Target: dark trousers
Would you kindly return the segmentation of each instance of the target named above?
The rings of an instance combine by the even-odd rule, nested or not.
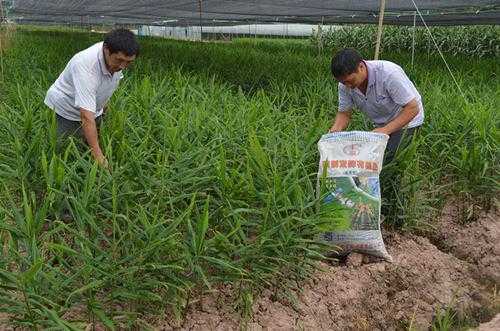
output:
[[[56,122],[57,144],[57,151],[62,152],[66,146],[67,139],[72,137],[77,138],[76,145],[83,150],[87,148],[87,144],[80,121],[72,121],[64,118],[56,113]],[[73,218],[73,217],[68,206],[64,205],[61,210],[59,216],[62,220],[66,222],[70,222]],[[98,130],[99,130],[103,115],[95,118],[96,125]]]
[[[398,150],[406,148],[412,140],[416,132],[418,132],[420,127],[413,127],[415,128],[402,129],[391,134],[390,134],[388,142],[386,148],[384,159],[384,165],[390,163],[394,158]]]
[[[83,130],[80,121],[72,121],[64,118],[56,113],[57,134],[58,138],[62,139],[67,138],[71,136],[77,138],[85,140]],[[96,125],[99,129],[102,119],[102,115],[95,119]]]
[[[400,130],[391,134],[386,148],[383,167],[380,175],[380,179],[382,202],[382,214],[391,219],[390,224],[400,226],[405,223],[406,214],[405,209],[407,200],[404,193],[401,189],[401,180],[403,171],[395,158],[398,152],[405,149],[412,141],[420,127]]]

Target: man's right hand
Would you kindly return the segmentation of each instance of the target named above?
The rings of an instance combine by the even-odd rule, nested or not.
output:
[[[337,112],[335,119],[333,124],[329,130],[330,133],[343,131],[347,128],[351,118],[352,111],[348,109],[348,111]]]
[[[94,113],[81,108],[80,112],[83,132],[86,140],[90,148],[92,156],[101,167],[108,168],[108,162],[101,149],[99,145],[98,138],[98,133],[94,117]]]
[[[105,156],[101,153],[97,155],[93,155],[93,157],[98,164],[102,167],[106,169],[109,169],[109,164]],[[92,154],[94,154],[93,152]]]
[[[343,131],[341,130],[334,125],[329,129],[329,133],[330,133],[338,132]]]

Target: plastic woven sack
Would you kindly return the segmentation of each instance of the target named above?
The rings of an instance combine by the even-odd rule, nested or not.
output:
[[[382,166],[385,148],[388,140],[388,135],[378,133],[357,131],[324,134],[318,143],[320,158],[317,190],[321,199],[321,217],[318,223],[322,232],[321,239],[341,249],[341,253],[357,252],[382,258],[388,261],[393,261],[385,247],[380,229],[380,216],[381,202],[379,176]]]

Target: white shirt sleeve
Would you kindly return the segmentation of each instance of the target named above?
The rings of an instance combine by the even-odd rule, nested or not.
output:
[[[354,106],[354,101],[353,103],[352,97],[348,92],[346,87],[341,83],[339,83],[338,86],[338,111],[341,112],[352,110]]]
[[[91,112],[96,113],[96,98],[97,86],[96,75],[92,73],[90,69],[84,65],[75,62],[72,68],[72,76],[75,92],[75,107],[84,109]]]
[[[395,103],[401,106],[405,106],[407,104],[413,99],[417,97],[413,91],[412,84],[408,77],[404,73],[394,72],[387,77],[386,88],[389,95]]]

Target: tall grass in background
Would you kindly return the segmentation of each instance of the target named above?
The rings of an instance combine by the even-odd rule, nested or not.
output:
[[[478,58],[500,56],[500,28],[497,24],[490,26],[468,26],[446,27],[429,27],[430,31],[441,51],[448,55],[471,56]],[[425,53],[435,55],[439,54],[426,28],[422,27],[398,26],[385,26],[382,35],[382,52],[406,52],[414,47],[417,53],[421,54]],[[372,52],[375,46],[376,25],[347,25],[339,26],[315,34],[312,38],[313,43],[331,48],[353,47]]]
[[[286,289],[310,274],[325,248],[313,241],[317,234],[314,190],[318,159],[316,141],[329,127],[336,111],[337,87],[328,73],[329,55],[318,56],[314,48],[304,43],[237,40],[229,44],[181,42],[142,37],[142,55],[128,72],[113,100],[102,130],[102,145],[112,167],[109,172],[98,168],[78,142],[70,143],[63,152],[57,153],[54,115],[43,106],[43,95],[74,53],[100,40],[101,35],[20,30],[5,57],[7,73],[0,87],[0,244],[0,310],[8,313],[16,324],[29,328],[80,328],[95,319],[110,327],[145,326],[147,314],[170,311],[181,320],[183,309],[206,292],[226,284],[233,296],[238,311],[248,317],[254,297],[263,288]],[[386,170],[388,186],[396,175],[401,184],[392,188],[387,225],[412,230],[432,221],[427,215],[446,196],[467,196],[474,205],[488,206],[498,192],[498,134],[500,94],[497,61],[490,57],[472,62],[460,55],[449,60],[468,99],[462,99],[437,57],[418,56],[415,67],[408,72],[423,96],[427,119],[418,139]],[[384,54],[405,68],[410,61],[407,53]],[[369,129],[358,114],[351,129]],[[64,209],[72,215],[72,222],[61,218]]]

